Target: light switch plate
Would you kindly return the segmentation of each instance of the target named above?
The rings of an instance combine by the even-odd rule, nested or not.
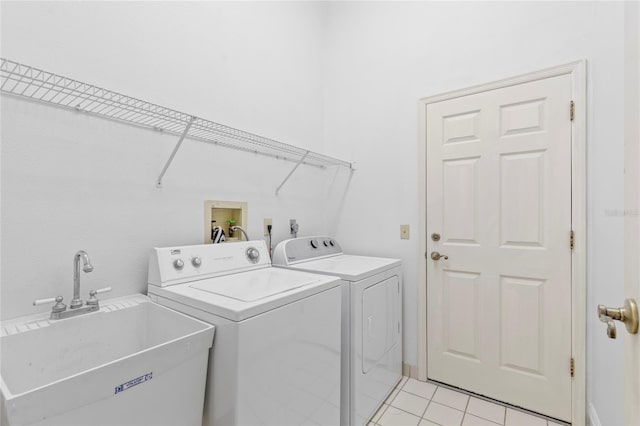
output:
[[[400,238],[403,239],[407,239],[407,241],[410,237],[410,226],[407,224],[403,225],[400,225]]]

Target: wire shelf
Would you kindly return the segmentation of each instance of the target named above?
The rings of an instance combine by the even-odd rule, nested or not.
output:
[[[352,163],[321,154],[191,115],[115,92],[0,57],[0,93],[9,94],[130,124],[182,136],[170,160],[165,167],[165,171],[183,139],[187,138],[210,143],[224,147],[295,162],[297,166],[301,164],[323,168],[334,166],[340,166],[353,169]]]

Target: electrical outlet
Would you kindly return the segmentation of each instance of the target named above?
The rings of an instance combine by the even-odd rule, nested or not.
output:
[[[272,219],[270,218],[264,218],[264,222],[263,227],[264,225],[264,232],[263,230],[264,236],[268,236],[269,235],[268,226],[271,225],[272,225]]]
[[[403,239],[407,239],[407,241],[410,237],[410,228],[408,224],[404,225],[400,225],[400,238]]]
[[[296,237],[299,229],[299,225],[297,223],[296,219],[290,219],[290,233],[295,237]]]

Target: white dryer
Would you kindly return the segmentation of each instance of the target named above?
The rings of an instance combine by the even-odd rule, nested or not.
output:
[[[340,317],[341,291],[339,278],[272,267],[264,240],[243,242],[162,248],[153,249],[149,262],[148,292],[151,300],[216,326],[215,340],[210,352],[203,425],[337,425],[340,418],[341,328]]]
[[[278,244],[273,253],[273,265],[295,270],[340,276],[342,285],[342,371],[341,394],[341,426],[358,426],[366,424],[393,389],[402,376],[402,291],[401,260],[395,259],[361,256],[344,254],[340,246],[334,239],[324,236],[316,236],[285,240]]]

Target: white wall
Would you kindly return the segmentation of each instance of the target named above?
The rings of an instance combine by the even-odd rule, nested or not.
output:
[[[262,218],[273,218],[274,242],[288,237],[289,218],[298,219],[301,233],[323,232],[323,202],[327,185],[336,173],[302,166],[276,197],[274,191],[295,164],[233,151],[194,141],[185,141],[164,179],[164,189],[155,189],[155,181],[178,138],[3,96],[2,101],[2,319],[50,309],[31,305],[32,300],[61,294],[70,301],[73,277],[72,258],[77,249],[86,249],[96,270],[81,277],[84,298],[90,289],[112,285],[114,296],[146,291],[147,259],[151,246],[203,243],[204,200],[248,201],[248,231],[251,238],[262,238]],[[319,54],[323,42],[324,6],[312,3],[88,2],[1,2],[1,56],[293,144],[322,152],[322,61]]]
[[[2,56],[281,140],[357,162],[357,172],[300,170],[277,198],[272,194],[292,164],[227,151],[196,142],[186,142],[165,178],[165,188],[159,191],[152,185],[177,139],[10,98],[2,99],[2,319],[42,310],[29,306],[32,299],[71,292],[73,252],[86,248],[96,269],[83,277],[83,289],[112,285],[115,296],[145,290],[148,247],[200,243],[204,199],[249,201],[249,233],[257,239],[265,216],[274,218],[275,241],[285,238],[289,218],[299,219],[302,234],[327,233],[335,235],[347,250],[403,258],[405,275],[404,362],[417,365],[417,271],[419,255],[417,190],[418,98],[585,58],[588,62],[588,299],[588,397],[603,424],[622,424],[620,387],[622,358],[617,342],[606,340],[603,327],[591,313],[598,302],[617,306],[622,299],[622,219],[606,213],[622,207],[623,4],[599,2],[537,3],[353,2],[312,3],[96,2],[1,3]],[[411,240],[399,240],[399,224],[411,224]]]
[[[623,206],[623,142],[622,135],[623,89],[623,4],[575,2],[475,2],[465,3],[431,2],[335,2],[330,4],[327,31],[327,67],[325,95],[325,146],[337,155],[355,160],[359,163],[345,199],[333,207],[328,216],[337,224],[336,236],[348,250],[374,254],[395,254],[403,258],[405,268],[404,323],[405,327],[404,362],[417,365],[417,288],[419,251],[417,190],[418,98],[583,59],[588,59],[588,233],[588,362],[587,371],[588,395],[603,424],[622,424],[620,381],[622,377],[620,342],[609,340],[594,313],[597,303],[621,304],[622,299],[622,219],[605,213]],[[414,231],[409,241],[399,240],[399,226],[408,222]]]

